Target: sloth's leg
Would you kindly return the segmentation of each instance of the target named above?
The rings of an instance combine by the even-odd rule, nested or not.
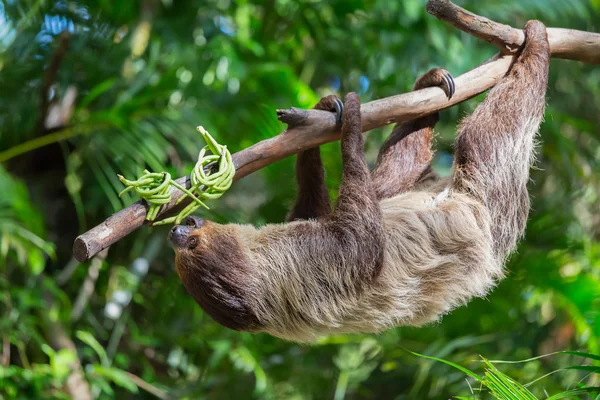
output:
[[[439,112],[430,115],[398,124],[383,145],[379,152],[376,166],[373,172],[374,186],[379,199],[387,198],[411,190],[420,179],[433,174],[430,165],[433,154],[431,147],[433,135],[433,129],[439,118]],[[440,68],[434,68],[416,80],[413,91],[428,87],[439,86],[450,99],[454,93],[455,87],[454,79],[447,70]]]
[[[459,126],[455,157],[454,188],[475,198],[483,203],[490,212],[495,255],[500,258],[506,257],[514,248],[524,230],[529,210],[529,199],[527,189],[529,170],[534,158],[534,140],[543,116],[548,78],[550,51],[545,27],[540,21],[529,21],[524,28],[526,40],[521,54],[506,76],[492,89],[485,100]]]
[[[319,218],[320,217],[329,216],[331,212],[329,196],[325,182],[324,170],[320,154],[319,146],[311,149],[298,153],[296,163],[296,176],[298,188],[298,196],[294,206],[287,218],[288,221]],[[339,98],[334,95],[323,97],[313,109],[335,112],[338,121],[341,121],[343,109],[343,104]]]
[[[367,282],[378,275],[383,261],[384,238],[381,209],[374,191],[369,169],[364,156],[364,145],[361,127],[360,106],[360,101],[356,93],[347,93],[344,102],[344,111],[342,129],[341,146],[343,169],[342,182],[340,186],[338,198],[332,217],[325,225],[330,236],[337,244],[331,247],[336,249],[340,254],[341,265],[340,276],[346,283],[357,285]]]

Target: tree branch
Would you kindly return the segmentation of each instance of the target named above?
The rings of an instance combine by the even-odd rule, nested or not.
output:
[[[417,91],[373,101],[361,105],[362,127],[363,132],[392,123],[418,118],[447,108],[471,98],[491,88],[506,74],[513,60],[513,53],[523,43],[524,37],[522,31],[473,14],[455,5],[448,0],[430,0],[427,6],[428,12],[462,30],[496,45],[509,54],[495,56],[478,67],[456,78],[456,94],[448,101],[440,88],[427,88]],[[292,108],[278,111],[278,118],[289,127],[279,135],[260,142],[233,155],[236,172],[235,181],[266,166],[298,152],[339,139],[340,133],[333,114],[322,111]],[[76,259],[83,262],[89,259],[100,251],[116,242],[144,224],[147,208],[145,202],[140,201],[118,212],[99,225],[76,238],[73,251]],[[548,33],[553,57],[571,59],[600,65],[600,34],[565,29],[549,28]],[[167,216],[183,193],[173,189],[171,202],[163,207],[161,216]],[[178,179],[177,182],[190,188],[189,176]]]
[[[429,0],[427,4],[427,11],[438,19],[448,22],[463,31],[488,42],[499,48],[501,53],[506,54],[516,53],[525,40],[524,32],[520,29],[513,28],[474,14],[454,4],[449,0]],[[557,28],[548,28],[548,37],[553,57],[596,64],[600,64],[600,34],[591,32]]]

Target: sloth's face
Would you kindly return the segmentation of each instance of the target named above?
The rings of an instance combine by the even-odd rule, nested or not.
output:
[[[251,306],[253,297],[258,291],[258,286],[249,269],[249,265],[233,231],[230,227],[206,221],[196,217],[188,217],[185,221],[185,225],[180,225],[173,227],[169,235],[169,240],[176,253],[176,269],[187,291],[204,310],[214,319],[221,324],[231,329],[249,331],[257,331],[261,326]]]

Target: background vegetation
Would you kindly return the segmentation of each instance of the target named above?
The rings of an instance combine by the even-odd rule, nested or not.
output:
[[[202,143],[194,127],[201,124],[234,152],[278,133],[285,128],[275,119],[275,108],[312,106],[322,94],[358,91],[363,102],[411,90],[415,77],[434,66],[443,66],[457,76],[493,55],[495,48],[425,14],[425,0],[193,0],[87,1],[1,0],[0,5],[0,345],[0,398],[68,398],[77,360],[95,398],[165,398],[165,393],[177,398],[282,398],[298,399],[345,398],[435,399],[471,393],[465,374],[446,365],[419,358],[402,349],[441,357],[482,373],[479,358],[517,360],[559,350],[580,350],[599,354],[600,318],[600,68],[575,62],[553,60],[537,167],[532,173],[533,208],[525,239],[508,267],[509,275],[487,299],[479,299],[445,317],[442,323],[423,328],[400,328],[375,336],[333,336],[311,347],[290,344],[265,335],[250,335],[225,330],[209,319],[185,292],[173,268],[173,254],[165,240],[167,228],[139,230],[90,263],[78,265],[70,259],[73,238],[136,199],[116,197],[122,186],[115,175],[136,176],[145,168],[182,175],[190,168]],[[294,197],[293,159],[286,159],[236,183],[206,216],[216,221],[260,224],[282,221]],[[518,27],[534,17],[552,26],[600,32],[600,0],[525,0],[483,1],[456,1],[476,13]],[[436,167],[447,174],[457,121],[478,104],[482,96],[443,112],[438,129]],[[567,354],[497,367],[523,384],[581,359]],[[598,375],[587,377],[584,371],[569,370],[552,374],[529,387],[539,398],[582,383],[596,385]],[[329,187],[334,198],[340,179],[339,143],[323,147]],[[390,127],[369,133],[366,151],[371,162]]]

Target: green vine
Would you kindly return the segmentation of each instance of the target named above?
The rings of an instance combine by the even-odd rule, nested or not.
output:
[[[231,155],[226,146],[221,145],[201,126],[196,128],[206,143],[199,153],[198,160],[190,175],[191,186],[188,190],[173,180],[170,174],[166,172],[158,173],[144,170],[144,174],[136,180],[128,180],[118,174],[119,181],[128,186],[118,195],[121,196],[132,189],[150,205],[146,218],[149,221],[154,221],[158,215],[162,206],[171,202],[171,185],[185,194],[176,201],[175,206],[188,197],[193,201],[178,214],[178,215],[155,222],[152,225],[159,225],[172,223],[179,224],[200,207],[209,208],[203,201],[217,199],[231,186],[235,173],[235,169]]]

